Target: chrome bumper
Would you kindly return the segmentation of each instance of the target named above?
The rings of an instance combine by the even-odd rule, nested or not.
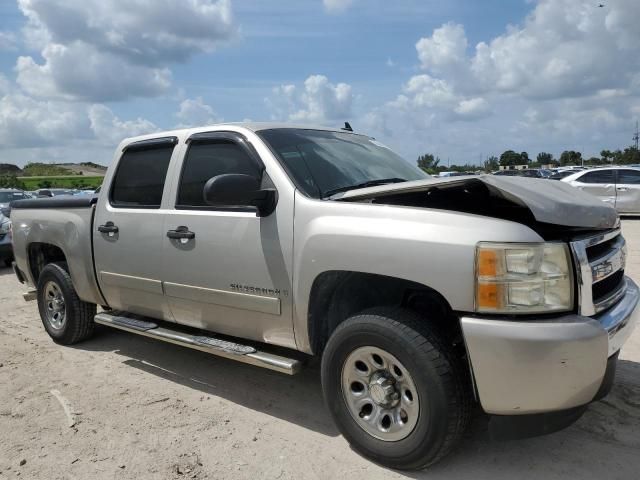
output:
[[[640,314],[640,290],[631,279],[626,278],[625,294],[618,303],[608,310],[594,317],[568,315],[548,320],[500,320],[471,316],[461,317],[462,328],[481,405],[487,413],[501,415],[518,415],[563,410],[587,404],[593,400],[602,383],[609,357],[617,352],[630,336]]]

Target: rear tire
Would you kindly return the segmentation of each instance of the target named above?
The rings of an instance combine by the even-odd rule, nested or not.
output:
[[[51,338],[57,343],[65,345],[72,345],[88,338],[93,334],[95,324],[94,319],[96,312],[96,305],[82,301],[78,296],[75,290],[70,276],[67,271],[66,263],[50,263],[42,269],[38,281],[37,290],[39,311],[45,329]]]
[[[464,362],[434,329],[414,312],[399,308],[374,309],[354,316],[340,324],[329,339],[322,357],[322,382],[325,401],[340,431],[355,450],[376,462],[395,469],[423,469],[437,462],[450,452],[460,439],[469,420],[471,405],[468,374]]]

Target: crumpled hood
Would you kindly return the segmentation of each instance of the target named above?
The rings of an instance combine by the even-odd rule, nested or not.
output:
[[[538,222],[573,227],[601,229],[612,228],[618,224],[618,216],[616,210],[610,205],[589,194],[560,181],[510,176],[481,175],[458,177],[434,178],[351,190],[332,198],[336,200],[355,201],[376,198],[379,203],[384,203],[383,197],[420,192],[447,185],[463,185],[478,182],[485,184],[492,192],[514,203],[527,208]]]

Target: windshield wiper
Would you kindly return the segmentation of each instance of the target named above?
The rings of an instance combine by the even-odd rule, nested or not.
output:
[[[406,179],[395,177],[391,177],[393,178],[378,179],[365,182],[349,186],[345,186],[329,190],[324,193],[323,198],[328,198],[336,194],[356,189],[369,187],[388,184],[406,182]]]

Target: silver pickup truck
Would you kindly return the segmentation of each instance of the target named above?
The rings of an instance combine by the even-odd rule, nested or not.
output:
[[[460,439],[475,403],[488,415],[490,432],[497,437],[509,438],[553,432],[576,421],[591,402],[604,397],[612,386],[618,354],[638,318],[639,289],[624,273],[626,249],[614,208],[561,182],[487,175],[433,179],[374,139],[351,131],[246,123],[165,132],[126,140],[120,143],[97,198],[58,197],[14,202],[12,217],[17,279],[33,288],[44,327],[53,340],[65,346],[90,338],[97,323],[292,375],[312,357],[321,358],[321,380],[326,403],[340,431],[357,451],[384,465],[404,469],[421,469],[443,458]]]

